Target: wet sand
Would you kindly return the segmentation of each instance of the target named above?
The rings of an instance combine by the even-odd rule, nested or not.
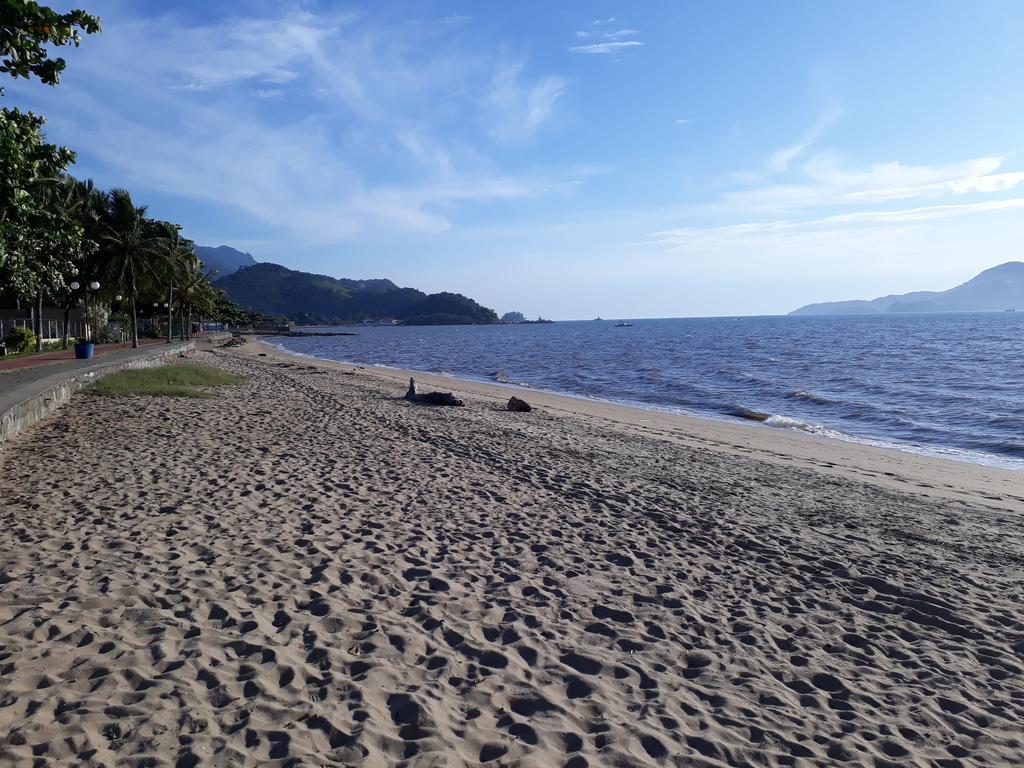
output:
[[[249,377],[210,400],[75,397],[71,406],[0,447],[0,763],[16,765],[690,766],[697,765],[1001,766],[1024,763],[1024,591],[1023,474],[880,450],[761,427],[713,423],[536,393],[524,395],[538,409],[525,415],[502,410],[509,390],[443,379],[466,400],[466,408],[433,408],[404,402],[404,374],[295,359],[253,344],[197,356]]]

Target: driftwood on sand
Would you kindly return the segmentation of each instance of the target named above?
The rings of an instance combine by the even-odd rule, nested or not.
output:
[[[460,399],[450,392],[442,392],[436,391],[424,393],[419,393],[416,386],[414,379],[410,378],[409,386],[404,398],[412,402],[431,405],[452,406],[464,406],[464,402]]]

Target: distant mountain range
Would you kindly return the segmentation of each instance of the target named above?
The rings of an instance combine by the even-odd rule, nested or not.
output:
[[[498,322],[495,312],[460,294],[443,292],[429,295],[412,288],[401,288],[386,279],[357,280],[341,279],[292,270],[280,265],[264,262],[242,267],[216,280],[215,285],[224,290],[235,303],[244,308],[271,315],[279,315],[301,324],[328,324],[382,318],[393,318],[410,325],[481,324]]]
[[[790,315],[825,315],[961,311],[980,311],[1024,308],[1024,262],[1008,262],[984,271],[965,283],[945,291],[921,291],[898,295],[891,295],[869,300],[857,300],[809,304],[793,311]]]
[[[208,269],[212,269],[218,271],[218,277],[224,277],[233,273],[239,269],[253,265],[257,263],[251,254],[239,251],[228,246],[211,247],[196,245],[196,253]]]

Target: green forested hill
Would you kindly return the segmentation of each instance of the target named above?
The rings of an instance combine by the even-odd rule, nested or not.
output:
[[[468,324],[491,323],[498,321],[495,312],[462,295],[453,293],[426,294],[416,289],[399,287],[389,280],[349,280],[291,270],[273,263],[256,263],[217,280],[216,285],[226,291],[232,300],[242,307],[267,314],[284,316],[299,323],[322,323],[345,322],[387,317],[395,318],[408,324]]]

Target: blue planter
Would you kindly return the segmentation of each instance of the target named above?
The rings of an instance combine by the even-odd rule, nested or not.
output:
[[[78,359],[92,359],[94,354],[95,344],[91,342],[75,343],[75,357]]]

